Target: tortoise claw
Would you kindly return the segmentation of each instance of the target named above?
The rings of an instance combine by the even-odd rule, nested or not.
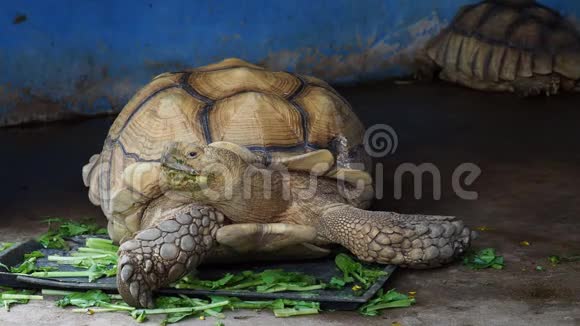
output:
[[[126,264],[128,265],[123,266],[120,273],[122,281],[127,282],[129,281],[133,274],[133,270],[134,270],[133,266],[129,264]]]
[[[117,278],[117,287],[119,292],[127,304],[135,307],[152,308],[154,307],[152,296],[152,290],[142,273],[143,272],[138,266],[137,259],[133,259],[130,253],[125,252],[119,262],[118,270],[121,270]]]

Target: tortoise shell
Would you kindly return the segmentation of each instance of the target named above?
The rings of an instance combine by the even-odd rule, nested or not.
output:
[[[549,75],[556,73],[571,80],[580,80],[580,37],[574,26],[563,18],[559,13],[532,0],[490,0],[463,7],[447,28],[427,45],[427,54],[439,67],[452,69],[481,80],[500,81],[512,81],[519,78],[527,78],[537,75]]]
[[[119,190],[127,190],[121,176],[125,168],[136,162],[159,162],[166,143],[173,141],[196,142],[207,144],[218,141],[232,142],[246,147],[263,158],[265,163],[321,149],[328,149],[335,155],[337,167],[355,168],[353,163],[366,163],[365,168],[371,168],[362,145],[364,133],[364,127],[347,102],[325,82],[316,78],[285,72],[273,72],[237,59],[227,59],[221,62],[183,72],[167,73],[158,76],[134,95],[120,113],[111,127],[100,156],[94,156],[84,172],[85,182],[90,187],[89,196],[94,204],[102,206],[103,211],[108,218],[122,219],[133,212],[112,212],[111,200]],[[137,202],[142,202],[144,207],[151,198],[130,189]],[[124,221],[134,225],[131,229],[138,227],[137,221]],[[139,214],[132,214],[138,219]]]

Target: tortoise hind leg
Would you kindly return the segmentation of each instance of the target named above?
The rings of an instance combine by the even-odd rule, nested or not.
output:
[[[341,244],[363,261],[400,265],[404,267],[419,268],[427,268],[436,267],[451,261],[468,248],[471,238],[471,232],[461,221],[453,217],[417,215],[407,215],[390,212],[378,212],[368,211],[345,205],[327,207],[320,219],[317,228],[320,234],[330,240]]]
[[[317,230],[311,226],[279,223],[241,223],[223,226],[218,231],[216,237],[219,244],[205,260],[209,263],[231,263],[236,262],[259,261],[304,260],[323,257],[330,254],[330,250],[314,245],[317,240]]]
[[[513,85],[515,93],[522,97],[537,96],[545,94],[547,96],[559,94],[558,93],[561,87],[561,80],[559,77],[550,75],[546,76],[538,76],[540,75],[527,78],[519,78],[514,81]]]
[[[119,252],[117,283],[118,290],[125,301],[131,306],[153,308],[152,292],[177,280],[196,267],[210,251],[215,243],[215,236],[224,219],[222,214],[208,207],[193,205],[186,205],[177,208],[163,211],[159,217],[150,219],[156,221],[150,225],[146,225],[132,240],[124,242],[121,246]]]

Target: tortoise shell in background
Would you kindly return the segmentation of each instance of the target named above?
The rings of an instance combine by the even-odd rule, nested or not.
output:
[[[125,211],[114,211],[110,201],[118,192],[127,190],[122,178],[123,170],[135,162],[159,162],[167,142],[179,141],[206,144],[218,141],[232,142],[246,147],[261,156],[265,164],[272,160],[301,154],[324,148],[331,150],[336,158],[337,167],[356,168],[353,163],[364,163],[365,169],[370,169],[369,159],[362,146],[364,127],[347,102],[325,82],[316,78],[285,72],[273,72],[237,59],[227,59],[218,63],[183,72],[167,73],[158,76],[133,96],[113,123],[100,155],[95,155],[83,171],[85,182],[90,188],[89,197],[94,204],[99,205],[107,217],[119,224],[125,224],[131,232],[138,231],[141,213],[151,199],[131,189],[132,196],[140,197],[136,201],[142,203]]]
[[[453,82],[457,82],[477,89],[492,90],[518,91],[518,81],[524,81],[524,88],[531,85],[525,81],[539,84],[546,83],[557,83],[556,88],[574,90],[580,77],[580,36],[574,25],[566,20],[556,11],[530,0],[491,0],[463,7],[449,26],[427,45],[426,54],[442,71],[442,78]]]

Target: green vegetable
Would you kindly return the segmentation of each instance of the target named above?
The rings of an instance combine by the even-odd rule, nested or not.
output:
[[[280,299],[267,301],[244,301],[234,297],[210,296],[211,302],[199,299],[181,296],[179,297],[158,297],[156,300],[157,309],[140,309],[132,311],[131,315],[139,322],[145,321],[148,315],[157,314],[166,314],[166,318],[163,320],[162,325],[175,323],[189,317],[198,317],[211,316],[217,318],[225,318],[222,312],[223,308],[236,309],[271,309],[277,317],[286,317],[318,313],[320,309],[319,303],[313,302]]]
[[[335,257],[335,265],[344,273],[342,278],[335,277],[330,281],[334,288],[341,288],[345,286],[345,284],[354,282],[355,280],[362,284],[365,289],[367,289],[381,277],[388,274],[382,270],[366,268],[359,262],[345,254],[341,253]]]
[[[60,277],[64,278],[81,277],[88,277],[90,283],[102,277],[111,277],[117,275],[117,267],[115,266],[111,267],[97,264],[93,264],[88,270],[84,271],[40,271],[31,273],[30,276],[35,277],[56,278]]]
[[[41,289],[41,294],[45,296],[66,296],[79,293],[87,293],[85,292],[70,291],[51,289]],[[123,300],[120,294],[108,294],[109,298],[112,300]]]
[[[70,237],[88,234],[107,234],[107,230],[98,226],[97,224],[88,221],[80,222],[58,218],[50,218],[44,221],[47,222],[49,226],[49,231],[39,237],[38,240],[45,248],[58,249],[68,249],[68,245],[64,239]]]
[[[34,258],[29,258],[27,259],[19,265],[15,267],[10,267],[10,272],[13,273],[17,273],[28,274],[34,272],[36,269],[36,258],[32,257]]]
[[[114,302],[113,299],[120,299],[119,295],[108,295],[98,290],[83,292],[75,292],[45,289],[41,291],[45,295],[64,295],[63,299],[57,300],[57,307],[77,306],[72,311],[92,314],[102,312],[122,311],[129,312],[138,323],[147,320],[147,315],[160,314],[166,314],[166,318],[162,321],[162,325],[174,323],[193,316],[202,319],[206,316],[211,316],[219,319],[226,318],[222,312],[223,308],[234,309],[271,309],[277,317],[286,317],[318,313],[320,309],[320,304],[316,302],[280,299],[265,301],[244,301],[234,297],[210,296],[211,301],[183,296],[158,296],[155,301],[157,309],[137,309],[128,306],[124,303]]]
[[[86,247],[94,249],[98,249],[113,253],[117,252],[119,248],[119,246],[113,244],[112,240],[108,239],[98,238],[88,238],[86,241]]]
[[[344,287],[345,287],[346,283],[344,278],[334,277],[332,277],[329,284],[329,287],[336,289],[340,289]]]
[[[100,307],[104,308],[117,310],[122,311],[132,311],[136,309],[128,306],[124,303],[120,303],[114,304],[112,301],[111,296],[108,295],[99,290],[90,290],[86,292],[72,292],[66,295],[62,298],[56,302],[56,305],[63,308],[69,306],[74,306],[82,308],[96,307]]]
[[[359,313],[366,316],[375,316],[379,314],[380,310],[392,308],[408,307],[415,303],[415,299],[411,298],[407,295],[403,294],[397,292],[393,289],[383,294],[383,290],[381,289],[374,298],[359,308]]]
[[[311,308],[285,308],[281,309],[274,309],[273,311],[275,316],[280,318],[296,316],[305,315],[318,314],[319,310]]]
[[[74,292],[69,294],[65,296],[61,299],[56,302],[57,307],[75,306],[83,308],[91,307],[92,306],[96,306],[100,303],[110,303],[111,301],[108,295],[99,290],[92,290],[85,292]]]
[[[31,276],[38,277],[88,277],[90,283],[102,277],[111,277],[117,275],[117,254],[118,246],[112,244],[112,240],[97,238],[87,238],[86,243],[87,247],[81,247],[78,251],[93,250],[98,251],[98,253],[92,253],[88,255],[78,256],[60,256],[52,255],[48,257],[48,260],[62,264],[73,264],[77,267],[87,269],[86,271],[58,271],[54,272],[45,270],[43,272],[39,271],[31,274]]]
[[[29,300],[43,300],[43,296],[33,295],[33,291],[27,290],[14,290],[9,288],[5,288],[0,293],[0,304],[4,306],[7,311],[9,311],[12,304],[20,303],[23,304],[28,303]]]
[[[548,260],[549,260],[551,264],[556,265],[565,262],[575,262],[580,261],[580,255],[574,256],[565,256],[551,255],[553,256],[549,256]]]
[[[213,302],[217,302],[226,300],[230,302],[229,308],[234,309],[268,309],[272,310],[289,308],[304,309],[313,309],[320,310],[320,304],[317,302],[305,301],[297,300],[281,299],[261,301],[243,301],[238,298],[232,297],[210,296]]]
[[[281,299],[277,300],[263,301],[243,301],[238,298],[232,297],[228,298],[230,302],[230,309],[250,309],[254,310],[269,309],[283,308],[284,304]],[[211,296],[213,301],[216,296]]]
[[[8,268],[8,267],[2,264],[2,267],[9,269],[10,273],[30,274],[34,272],[38,272],[40,271],[44,272],[54,270],[57,268],[48,266],[44,267],[36,267],[36,260],[45,256],[39,251],[34,251],[24,255],[24,262],[17,266]]]
[[[317,302],[300,301],[296,300],[281,299],[266,301],[243,301],[238,298],[230,297],[210,296],[213,302],[229,301],[231,303],[227,306],[232,309],[268,309],[273,311],[276,317],[287,317],[303,315],[317,314],[320,310],[320,304]]]
[[[0,242],[0,252],[1,252],[10,248],[16,243],[12,242]]]
[[[43,296],[65,296],[70,295],[74,293],[78,293],[80,292],[67,291],[63,290],[47,289],[43,289],[42,288],[41,293]]]
[[[200,299],[185,297],[187,296],[180,296],[178,297],[158,297],[156,300],[156,307],[164,309],[184,308],[195,306],[200,306],[208,304],[208,302]],[[162,321],[162,325],[174,323],[191,316],[198,316],[201,312],[193,311],[188,311],[186,312],[181,312],[167,313],[166,318]]]
[[[207,280],[202,280],[188,276],[179,281],[175,286],[177,289],[207,289],[211,290],[222,289],[234,290],[253,289],[258,292],[265,293],[271,293],[285,291],[310,291],[323,289],[327,286],[324,283],[317,281],[314,277],[296,272],[288,272],[278,269],[273,270],[267,270],[257,273],[250,271],[245,271],[235,275],[230,273],[226,274],[221,278],[213,281]]]
[[[46,256],[41,252],[39,251],[33,251],[29,253],[26,253],[24,256],[25,259],[38,258],[42,258]]]
[[[140,322],[144,321],[147,315],[160,314],[168,314],[168,316],[164,323],[173,323],[179,321],[187,316],[195,314],[195,312],[198,312],[228,305],[230,301],[224,301],[220,302],[203,305],[201,305],[186,307],[167,308],[149,309],[140,309],[132,311],[131,314],[133,318]],[[170,318],[176,316],[177,313],[177,318]]]
[[[234,275],[230,273],[227,273],[221,278],[213,281],[209,280],[201,280],[194,277],[187,276],[180,281],[176,287],[177,288],[205,289],[209,289],[213,290],[223,288],[234,278]],[[236,278],[236,282],[246,277],[246,275],[242,273]]]
[[[88,265],[86,268],[90,267],[93,262],[105,263],[110,264],[115,264],[117,259],[116,255],[108,254],[97,254],[99,255],[85,256],[51,256],[53,255],[47,257],[48,261],[56,262],[60,264],[70,264],[82,266],[84,265]]]
[[[312,302],[289,300],[281,300],[282,305],[283,307],[274,308],[273,312],[276,317],[282,318],[295,316],[317,314],[320,312],[320,304],[317,302]],[[274,306],[280,305],[280,301],[276,300]]]
[[[211,302],[209,303],[213,304],[227,302],[227,304],[223,306],[219,306],[208,309],[205,309],[200,317],[207,315],[217,318],[222,319],[226,317],[222,312],[223,308],[229,304],[229,297],[210,296]],[[180,296],[183,300],[187,300],[190,306],[195,306],[206,305],[208,302],[198,299],[190,298],[186,296],[182,295]],[[173,316],[169,315],[166,319],[167,323],[172,323],[182,319],[187,316],[180,317],[178,316]]]
[[[38,240],[44,248],[57,249],[68,249],[68,245],[61,235],[51,231],[50,231],[38,237]]]
[[[18,300],[43,300],[43,298],[41,295],[21,294],[16,294],[4,293],[0,295],[0,298],[4,300],[11,300],[9,299]]]
[[[141,323],[145,322],[148,319],[144,310],[136,310],[131,312],[131,316],[135,319],[136,322]]]
[[[503,256],[496,255],[495,249],[491,248],[487,248],[474,252],[469,252],[464,258],[463,263],[473,269],[483,269],[487,268],[502,269],[504,268],[504,260]]]

